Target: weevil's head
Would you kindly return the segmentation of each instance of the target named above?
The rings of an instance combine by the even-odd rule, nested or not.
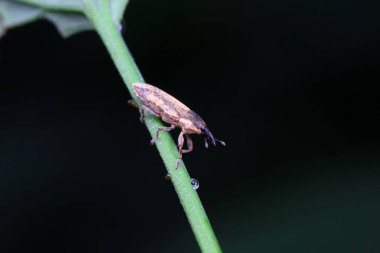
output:
[[[202,133],[205,134],[206,134],[205,143],[206,148],[208,148],[208,144],[207,140],[208,140],[215,146],[217,142],[218,142],[224,146],[225,146],[225,143],[222,141],[215,138],[214,137],[210,130],[209,130],[207,126],[203,126],[202,129]]]
[[[202,132],[201,127],[197,121],[190,120],[185,118],[181,118],[179,121],[179,125],[186,134],[201,134]]]

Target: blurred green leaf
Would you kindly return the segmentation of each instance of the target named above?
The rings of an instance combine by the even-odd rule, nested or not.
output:
[[[72,13],[47,12],[46,14],[45,12],[44,18],[45,18],[54,24],[61,35],[65,38],[77,33],[87,30],[91,30],[94,28],[93,27],[86,17],[84,15]]]
[[[58,11],[82,12],[83,8],[83,5],[82,0],[7,0],[10,1],[17,2],[26,4],[41,8],[42,9]]]
[[[54,2],[58,2],[57,0],[31,1],[33,4],[26,4],[27,0],[22,3],[10,0],[2,0],[0,3],[0,36],[5,34],[6,30],[32,22],[38,19],[45,18],[54,24],[59,32],[63,37],[67,37],[79,32],[86,30],[93,29],[91,24],[83,14],[73,12],[52,11],[39,7],[46,2],[51,7]],[[67,3],[74,2],[69,0],[66,4],[67,5],[56,5],[57,9],[63,6],[70,7],[75,7],[75,5],[69,5]],[[38,2],[39,6],[33,5]]]
[[[14,2],[12,1],[4,0],[0,2],[0,31],[4,31],[10,28],[19,26],[33,21],[37,19],[42,15],[43,11],[40,9],[27,5]]]
[[[129,1],[130,0],[111,0],[110,3],[110,8],[111,14],[115,23],[120,23],[123,17],[124,12]]]
[[[26,24],[42,18],[47,19],[55,25],[60,34],[64,37],[68,37],[74,34],[87,30],[95,29],[84,14],[84,5],[82,0],[1,0],[0,5],[0,38],[8,29]],[[113,20],[116,24],[120,24],[123,17],[123,14],[128,3],[128,0],[109,0],[110,11]],[[95,6],[97,4],[97,0],[91,0]]]

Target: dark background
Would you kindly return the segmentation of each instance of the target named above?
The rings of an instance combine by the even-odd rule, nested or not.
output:
[[[184,158],[191,176],[200,181],[199,193],[224,252],[380,252],[380,172],[379,95],[377,87],[380,80],[380,10],[376,1],[202,1],[174,1],[134,0],[129,5],[126,14],[125,38],[146,80],[174,95],[203,117],[216,137],[225,140],[228,146],[204,149],[202,137],[195,137],[195,150]],[[148,133],[138,120],[138,112],[126,103],[130,96],[99,38],[94,32],[85,32],[63,40],[51,24],[45,21],[38,22],[12,30],[0,41],[0,252],[199,252],[198,247],[171,183],[164,180],[166,171],[155,148],[150,147]]]

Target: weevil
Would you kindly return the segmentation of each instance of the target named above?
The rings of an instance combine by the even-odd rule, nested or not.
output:
[[[150,144],[153,145],[158,138],[161,131],[172,131],[175,127],[182,128],[178,138],[178,154],[179,156],[176,162],[176,167],[177,169],[182,158],[182,154],[190,152],[193,150],[193,143],[190,135],[195,134],[199,135],[204,133],[206,135],[205,142],[205,147],[208,148],[208,140],[215,146],[217,142],[225,146],[224,142],[215,138],[214,137],[202,118],[181,102],[172,96],[160,89],[152,85],[144,83],[135,83],[132,85],[135,93],[142,103],[143,104],[139,107],[140,115],[140,121],[144,123],[144,117],[145,113],[150,114],[159,118],[171,125],[168,127],[159,127],[154,138],[151,139]],[[187,149],[183,149],[184,140],[184,136],[186,137]]]

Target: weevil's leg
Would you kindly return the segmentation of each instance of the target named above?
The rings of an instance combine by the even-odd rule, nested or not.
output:
[[[160,116],[153,111],[147,107],[143,105],[140,106],[140,108],[138,104],[135,100],[131,99],[127,101],[129,105],[133,106],[134,107],[139,109],[140,115],[140,120],[143,124],[144,120],[145,113],[147,113],[156,117],[158,117]]]
[[[141,107],[139,108],[140,116],[140,122],[143,123],[144,123],[145,109],[144,111],[143,107]]]
[[[184,140],[184,136],[183,138],[184,133],[182,130],[180,134],[179,133],[178,142],[178,149],[179,157],[176,162],[176,169],[178,168],[179,164],[182,159],[182,151]]]
[[[185,137],[186,135],[187,145],[188,149],[186,150],[182,150],[182,153],[188,153],[192,151],[193,149],[193,143],[191,138],[190,135],[186,134]]]
[[[138,108],[138,106],[137,102],[133,99],[130,99],[126,102],[128,102],[128,104],[136,108]]]
[[[157,130],[156,134],[156,138],[152,138],[150,142],[150,143],[152,146],[155,142],[156,141],[158,140],[160,131],[170,131],[174,129],[175,127],[176,126],[172,125],[169,127],[159,127]]]
[[[179,158],[177,160],[176,165],[176,169],[178,168],[179,164],[182,159],[182,154],[185,153],[191,152],[193,149],[193,143],[191,138],[189,134],[188,136],[186,133],[187,143],[188,149],[184,150],[183,151],[184,135],[183,130],[178,137],[178,142]]]
[[[139,109],[140,115],[140,120],[143,124],[144,123],[144,119],[145,113],[147,113],[156,117],[158,117],[160,116],[153,111],[147,107],[143,105],[141,105]]]

